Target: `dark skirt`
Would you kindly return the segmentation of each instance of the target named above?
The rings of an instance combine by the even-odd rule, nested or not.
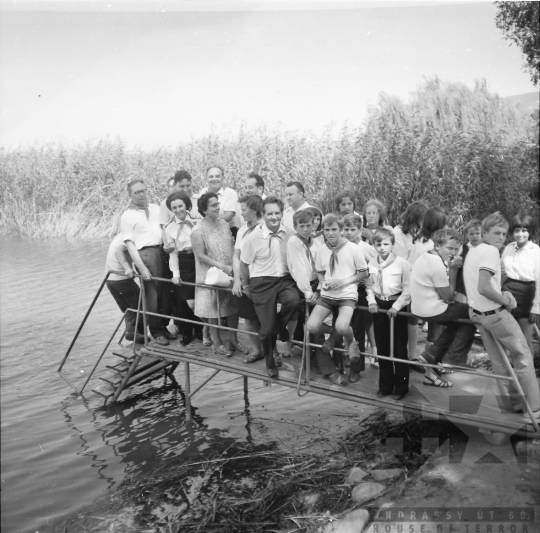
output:
[[[181,280],[186,282],[195,283],[196,276],[195,263],[195,257],[193,253],[188,254],[178,253],[180,276]],[[180,285],[180,289],[182,296],[185,300],[194,300],[195,296],[195,287],[191,285]]]
[[[509,278],[506,278],[502,286],[502,290],[511,292],[517,303],[517,307],[511,311],[512,315],[517,319],[529,317],[532,307],[535,295],[535,281],[521,281]]]

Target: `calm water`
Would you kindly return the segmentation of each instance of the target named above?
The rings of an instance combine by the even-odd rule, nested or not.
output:
[[[66,515],[85,508],[120,484],[128,475],[141,476],[155,468],[163,460],[177,457],[188,459],[202,454],[223,441],[243,441],[256,444],[274,441],[283,446],[309,445],[332,448],[329,440],[371,412],[369,408],[310,394],[304,399],[298,398],[295,392],[281,387],[263,387],[260,382],[250,382],[250,408],[246,410],[241,379],[230,374],[221,374],[194,399],[196,419],[192,430],[187,432],[185,424],[182,386],[163,378],[137,386],[122,396],[118,404],[105,408],[91,389],[95,381],[91,381],[84,398],[77,397],[56,372],[59,364],[102,279],[107,243],[76,244],[12,239],[0,240],[1,358],[2,531],[9,532],[47,531],[61,523]],[[120,315],[115,303],[105,289],[64,369],[68,377],[80,388]],[[195,385],[211,373],[211,369],[194,369],[193,381]],[[184,375],[179,367],[175,374],[180,384]]]

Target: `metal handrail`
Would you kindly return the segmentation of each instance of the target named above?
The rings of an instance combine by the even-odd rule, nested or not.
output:
[[[95,296],[66,352],[57,372],[80,396],[86,386],[119,328],[128,310],[137,313],[135,332],[138,331],[139,316],[142,314],[144,326],[144,347],[148,348],[147,321],[147,315],[165,318],[200,325],[200,322],[173,316],[151,312],[146,309],[146,299],[144,295],[144,281],[141,275],[136,272],[135,277],[141,278],[138,309],[127,308],[121,320],[104,348],[80,392],[61,372],[61,371],[105,284],[110,274],[119,272],[111,270],[107,272]],[[496,374],[478,371],[473,371],[478,375],[513,382],[532,422],[535,431],[540,434],[540,428],[536,420],[506,353],[502,350],[501,355],[510,376],[504,376]],[[217,315],[218,324],[209,325],[209,327],[251,335],[259,335],[255,332],[250,332],[221,325],[219,291],[233,292],[230,287],[222,287],[198,283],[187,282],[180,280],[178,283],[216,291],[217,301]],[[321,346],[309,342],[309,333],[307,329],[307,319],[309,315],[309,306],[305,301],[306,317],[306,323],[304,333],[304,342],[292,341],[293,343],[303,345],[302,360],[297,390],[299,394],[302,371],[305,363],[306,369],[306,379],[308,386],[310,381],[310,359],[307,355],[308,347],[320,348]],[[390,317],[391,336],[390,351],[390,357],[379,355],[362,353],[364,355],[369,355],[378,359],[396,361],[393,352],[394,318]],[[133,363],[114,395],[112,401],[116,401],[137,365]],[[439,366],[420,362],[400,359],[399,363],[429,368],[439,369]],[[142,353],[136,353],[135,341],[132,346],[135,357],[134,363],[138,363],[142,357]],[[150,280],[172,283],[172,279],[151,276]],[[469,319],[457,319],[452,322],[475,324]],[[446,365],[446,368],[470,371],[469,369],[452,365]],[[417,316],[408,312],[400,311],[396,314],[403,316]],[[364,312],[370,309],[362,306],[354,307]],[[378,309],[378,313],[388,314],[387,310]],[[189,363],[186,362],[186,369],[189,374]],[[344,352],[347,350],[335,349]]]

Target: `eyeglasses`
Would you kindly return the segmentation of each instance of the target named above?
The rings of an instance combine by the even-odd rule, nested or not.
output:
[[[133,194],[141,195],[139,194],[146,194],[147,190],[148,189],[142,189],[144,190],[134,191]]]

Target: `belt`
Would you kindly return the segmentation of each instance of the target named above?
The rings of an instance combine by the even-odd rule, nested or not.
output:
[[[505,306],[501,306],[498,308],[490,311],[484,312],[479,311],[471,307],[470,309],[476,314],[484,316],[489,316],[497,313],[505,308]]]
[[[184,250],[178,251],[178,254],[194,254],[193,249],[188,249]]]
[[[537,283],[534,281],[529,281],[519,280],[507,277],[505,280],[505,282],[503,284],[507,282],[514,282],[529,285],[534,285]]]
[[[383,301],[394,301],[398,299],[401,295],[403,293],[400,293],[388,296],[384,296],[378,295],[375,293],[374,292],[375,297],[380,300]]]
[[[145,246],[140,249],[138,250],[140,251],[144,251],[142,250],[148,249],[161,248],[161,245],[153,245],[149,246]]]

